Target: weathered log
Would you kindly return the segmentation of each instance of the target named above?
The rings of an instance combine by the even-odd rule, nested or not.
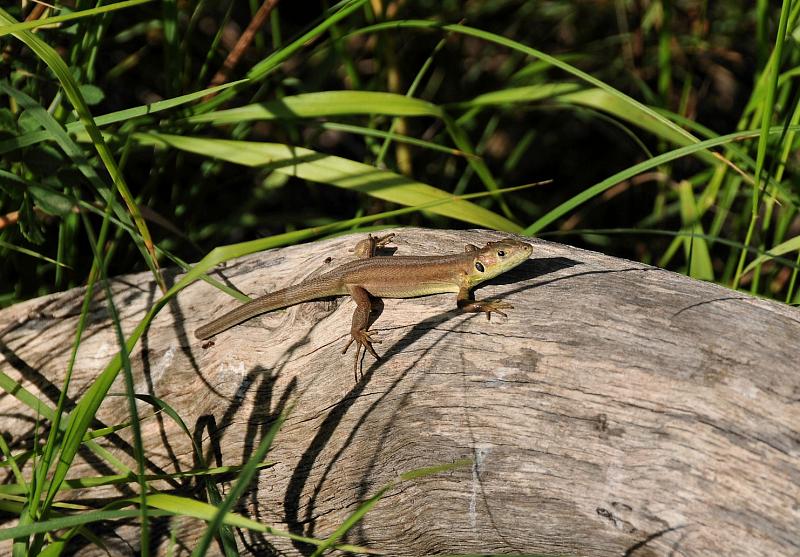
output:
[[[279,412],[296,402],[268,457],[275,465],[262,471],[236,511],[271,525],[307,536],[326,537],[364,500],[405,471],[472,458],[472,465],[395,485],[346,539],[396,556],[436,553],[533,553],[575,555],[800,555],[800,311],[645,265],[534,239],[534,256],[525,265],[478,288],[477,298],[500,297],[516,306],[507,319],[458,314],[451,294],[409,300],[387,300],[374,327],[382,333],[381,362],[366,358],[363,379],[354,380],[351,355],[342,356],[354,304],[348,298],[307,303],[260,317],[220,334],[209,348],[193,338],[197,326],[239,302],[203,282],[191,285],[159,314],[132,355],[137,392],[158,396],[178,411],[213,467],[245,462]],[[83,293],[80,289],[23,303],[0,312],[0,368],[54,406],[67,364]],[[327,270],[353,256],[348,251],[360,237],[349,236],[257,254],[230,264],[217,274],[253,297]],[[69,396],[75,402],[118,350],[100,288],[75,369]],[[186,470],[195,465],[190,439],[166,416],[142,422],[150,473]],[[497,232],[400,229],[396,238],[399,254],[448,253],[505,236]],[[159,295],[150,275],[143,273],[113,279],[114,296],[128,334]],[[7,393],[0,399],[0,429],[17,451],[32,445],[36,415]],[[153,545],[165,552],[171,528],[177,530],[178,553],[192,546],[205,525],[198,520],[156,521]],[[308,554],[311,547],[243,530],[236,538],[242,552]],[[117,554],[137,554],[136,523],[93,528]],[[125,421],[128,411],[125,397],[108,397],[96,417],[109,426]],[[86,451],[72,473],[83,476],[110,473],[108,466]],[[104,445],[133,467],[130,438],[125,430]],[[133,492],[130,487],[67,493],[69,499],[115,497]],[[177,486],[177,493],[198,495],[189,484]],[[121,374],[111,392],[125,392]],[[152,409],[142,402],[139,413],[152,416]],[[79,540],[74,551],[92,551]]]

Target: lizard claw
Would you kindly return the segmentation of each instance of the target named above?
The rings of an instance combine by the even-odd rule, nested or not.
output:
[[[486,313],[487,318],[490,322],[492,312],[496,313],[507,318],[507,314],[501,310],[513,309],[513,305],[509,303],[497,300],[485,300],[483,301],[475,302],[474,311],[477,311]]]
[[[380,344],[382,341],[374,337],[378,334],[376,331],[370,331],[364,330],[351,333],[351,337],[342,351],[342,354],[345,354],[353,343],[357,345],[357,350],[361,350],[363,348],[367,350],[377,359],[379,359],[379,357],[372,347],[372,344]]]
[[[372,345],[381,343],[381,340],[374,337],[378,334],[376,331],[361,330],[351,332],[351,338],[341,353],[344,354],[348,351],[350,346],[354,343],[356,344],[356,351],[354,365],[354,374],[358,380],[358,372],[363,370],[359,364],[362,355],[368,351],[379,361],[381,357],[377,354]]]
[[[369,234],[367,238],[358,242],[356,246],[351,250],[360,258],[368,258],[376,256],[379,250],[387,246],[395,236],[395,233],[392,233],[379,237]]]
[[[373,237],[374,246],[376,250],[385,247],[389,244],[396,234],[395,233],[391,233],[381,237]]]

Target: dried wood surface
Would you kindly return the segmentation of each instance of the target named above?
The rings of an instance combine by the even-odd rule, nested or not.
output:
[[[351,354],[342,356],[354,304],[347,298],[303,304],[257,318],[219,335],[209,348],[193,338],[194,328],[238,302],[203,282],[192,285],[160,313],[133,354],[136,391],[159,396],[179,412],[212,466],[238,465],[248,458],[276,415],[292,401],[297,402],[268,457],[276,465],[262,471],[237,509],[239,513],[294,533],[326,537],[367,498],[403,472],[468,458],[473,465],[396,485],[346,539],[396,556],[441,553],[530,553],[603,556],[700,555],[800,555],[800,311],[640,264],[535,239],[534,257],[524,265],[476,290],[478,298],[499,297],[515,305],[507,320],[454,312],[454,294],[386,301],[374,327],[382,333],[381,362],[366,358],[363,379],[354,381]],[[80,309],[82,289],[30,301],[0,312],[0,368],[54,406],[63,377]],[[217,274],[254,297],[327,270],[353,256],[348,251],[361,236],[350,236],[243,257]],[[118,349],[101,295],[92,305],[92,321],[79,353],[69,396],[75,402]],[[190,438],[163,414],[142,423],[150,473],[187,470],[194,466]],[[496,232],[400,229],[396,238],[397,254],[448,253],[504,236]],[[112,288],[128,334],[159,295],[148,273],[115,278]],[[32,445],[36,415],[6,393],[0,399],[0,430],[16,451]],[[257,554],[309,554],[311,548],[279,538],[244,532],[237,537],[241,552]],[[153,544],[165,553],[171,528],[177,531],[179,554],[191,548],[204,527],[198,520],[158,521]],[[94,527],[115,555],[137,554],[135,522]],[[108,397],[96,417],[104,425],[120,424],[128,415],[125,397]],[[113,472],[88,451],[72,473],[84,476]],[[124,432],[103,444],[133,467],[130,437]],[[183,494],[198,493],[191,481],[162,486]],[[96,491],[68,493],[71,499],[100,496]],[[118,486],[103,493],[111,498],[131,491]],[[111,392],[125,392],[121,374]],[[152,417],[152,408],[142,402],[138,411]],[[72,550],[89,553],[93,547],[77,545]]]

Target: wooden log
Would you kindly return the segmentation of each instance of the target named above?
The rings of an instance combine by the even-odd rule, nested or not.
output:
[[[366,358],[363,379],[354,380],[351,355],[342,356],[354,303],[347,298],[307,303],[259,317],[218,335],[209,348],[193,338],[195,328],[239,302],[201,281],[189,287],[159,314],[132,355],[136,391],[161,397],[181,415],[211,466],[238,465],[248,458],[275,418],[292,401],[296,403],[267,458],[276,465],[261,471],[236,511],[294,534],[328,537],[360,503],[405,471],[470,459],[471,465],[395,485],[346,539],[396,556],[441,553],[529,553],[602,556],[699,555],[800,555],[800,311],[641,264],[534,239],[534,255],[529,262],[477,289],[477,298],[499,297],[515,306],[507,319],[458,314],[451,294],[408,300],[387,300],[374,327],[382,333],[381,362]],[[0,368],[53,406],[64,377],[84,291],[79,289],[22,303],[0,312]],[[253,297],[338,266],[362,234],[245,256],[219,271],[218,276]],[[191,440],[172,420],[140,403],[149,473],[184,471],[196,466]],[[93,303],[69,393],[76,402],[118,349],[101,294]],[[506,236],[497,232],[399,229],[397,254],[449,253]],[[160,294],[150,276],[143,273],[113,279],[114,296],[128,335]],[[0,400],[0,430],[15,451],[32,446],[36,414],[6,393]],[[190,551],[205,525],[198,520],[156,520],[153,548],[166,553],[174,529],[180,555]],[[242,530],[236,541],[244,554],[309,554],[310,546]],[[115,554],[137,554],[138,532],[135,522],[93,528]],[[115,425],[128,419],[126,398],[109,396],[96,415],[100,424]],[[108,474],[114,470],[87,450],[70,472],[77,476]],[[130,466],[135,466],[128,430],[102,443]],[[68,500],[115,498],[135,492],[131,487],[67,492]],[[174,482],[160,488],[199,497],[191,482]],[[79,538],[74,551],[103,553]],[[125,392],[121,374],[111,392]]]

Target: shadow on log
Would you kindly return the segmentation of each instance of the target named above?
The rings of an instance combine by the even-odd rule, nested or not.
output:
[[[205,283],[194,283],[158,315],[132,355],[136,392],[157,396],[175,409],[190,429],[190,438],[173,421],[143,402],[139,405],[149,474],[185,471],[199,465],[191,443],[201,445],[207,466],[239,465],[248,458],[277,416],[292,401],[297,402],[267,458],[275,465],[260,472],[236,512],[289,532],[322,538],[331,534],[361,502],[406,471],[469,459],[472,465],[396,485],[348,535],[346,541],[397,555],[441,553],[527,553],[606,556],[697,555],[800,555],[800,311],[644,265],[537,240],[529,262],[477,289],[477,298],[500,298],[515,305],[506,319],[459,314],[452,294],[408,300],[387,299],[374,326],[381,334],[379,363],[366,356],[363,378],[354,382],[351,359],[340,354],[348,337],[354,303],[348,298],[310,302],[258,317],[217,335],[209,347],[192,335],[201,324],[239,302]],[[0,368],[54,408],[63,380],[80,311],[82,289],[26,302],[0,312]],[[253,297],[326,271],[353,257],[348,251],[360,237],[349,236],[240,258],[215,275]],[[69,393],[76,402],[118,349],[103,299],[94,300]],[[395,240],[398,254],[444,254],[505,236],[497,232],[399,229]],[[112,289],[128,335],[159,295],[148,273],[115,278]],[[0,399],[0,429],[15,453],[32,447],[37,415],[6,392]],[[175,531],[178,555],[190,551],[205,525],[195,519],[154,520],[153,549],[165,554]],[[243,530],[235,535],[242,553],[308,555],[313,547]],[[113,554],[138,554],[136,523],[93,525]],[[96,416],[98,428],[127,421],[128,403],[123,396],[109,396]],[[120,486],[64,493],[67,500],[98,502],[135,494],[134,487]],[[83,451],[70,476],[93,476],[118,472],[92,453]],[[100,442],[128,465],[135,468],[130,436],[126,429]],[[158,483],[161,490],[202,498],[195,479]],[[103,552],[77,536],[70,550],[87,554]],[[110,392],[124,393],[122,373]]]

